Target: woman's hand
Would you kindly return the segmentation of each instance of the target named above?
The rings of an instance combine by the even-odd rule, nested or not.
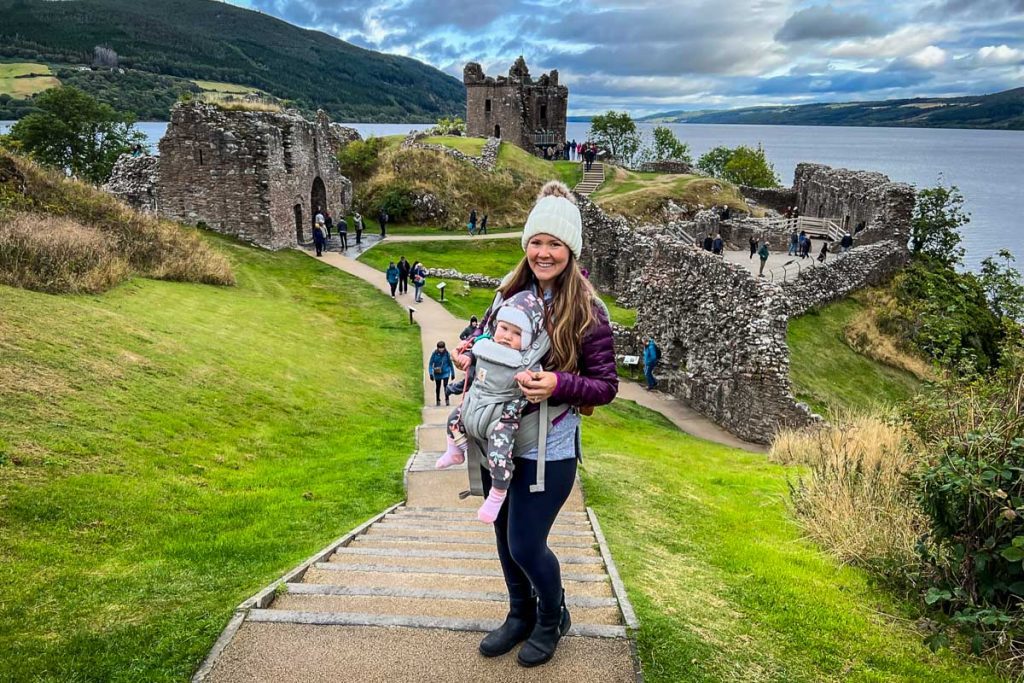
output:
[[[453,357],[453,362],[458,369],[464,372],[468,370],[468,369],[471,364],[471,359],[469,356],[462,353],[458,353]]]
[[[557,376],[554,372],[541,371],[525,373],[530,376],[524,382],[519,375],[517,378],[525,396],[532,403],[539,403],[549,398],[553,393],[557,385]]]

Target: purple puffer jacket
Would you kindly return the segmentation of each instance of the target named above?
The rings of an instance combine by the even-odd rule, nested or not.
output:
[[[594,302],[593,313],[596,321],[584,337],[578,363],[578,372],[556,372],[557,383],[548,405],[597,406],[610,404],[617,394],[618,378],[616,370],[613,335],[607,315],[600,303]],[[489,308],[482,318],[482,323],[473,336],[477,336],[487,329],[492,312]],[[539,409],[538,405],[530,404],[524,412],[529,413]]]

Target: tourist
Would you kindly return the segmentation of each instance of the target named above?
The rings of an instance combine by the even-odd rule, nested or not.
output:
[[[428,375],[435,383],[435,390],[436,406],[441,406],[441,395],[442,383],[446,390],[450,379],[454,378],[454,369],[450,353],[448,352],[444,341],[438,341],[437,345],[428,362]],[[445,400],[445,405],[449,405],[449,399],[446,391]]]
[[[363,219],[360,213],[356,212],[354,214],[354,226],[356,234],[356,245],[361,245],[361,236],[364,229],[364,224]]]
[[[712,246],[712,250],[713,254],[718,255],[723,255],[724,249],[724,241],[720,234],[717,234],[713,242]]]
[[[703,240],[703,249],[710,252],[713,248],[714,238],[710,232]]]
[[[578,160],[577,153],[577,143],[575,139],[573,139],[570,144],[570,160]]]
[[[656,344],[653,335],[651,335],[643,352],[644,370],[647,385],[645,390],[650,391],[655,389],[657,384],[657,380],[654,375],[654,371],[661,356],[660,348]]]
[[[324,224],[325,218],[323,214],[320,206],[318,205],[315,212],[314,219],[314,226],[318,224]]]
[[[720,216],[722,220],[731,220],[731,209],[728,204],[724,205]]]
[[[862,220],[856,224],[853,235],[854,234],[856,234],[863,230],[866,226],[866,222]]]
[[[793,256],[797,255],[798,250],[799,246],[799,235],[794,228],[790,235],[789,242],[789,248],[788,255]]]
[[[849,251],[852,247],[853,243],[853,239],[850,233],[846,232],[842,238],[840,244],[841,250],[840,248],[841,253],[845,253]]]
[[[827,240],[823,240],[823,243],[817,259],[818,263],[825,263],[828,253],[828,244]]]
[[[410,272],[414,288],[414,303],[422,303],[422,290],[426,283],[426,278],[427,272],[425,267],[417,260],[411,267]]]
[[[753,255],[757,252],[758,246],[758,241],[753,234],[749,239],[749,245],[750,253],[749,258],[752,259]]]
[[[793,211],[795,207],[789,206],[787,206],[784,213],[784,217],[788,220],[792,218],[793,216]]]
[[[469,216],[468,227],[470,235],[474,235],[476,230],[477,220],[477,214],[475,208],[471,210]]]
[[[811,242],[805,231],[800,231],[798,238],[799,240],[799,245],[798,252],[800,258],[807,258],[809,251]]]
[[[316,218],[316,222],[313,229],[313,234],[316,256],[321,257],[323,249],[325,244],[324,219],[322,215],[318,213]]]
[[[347,220],[343,219],[339,221],[337,225],[339,238],[341,243],[341,247],[343,251],[347,251],[348,247],[347,237],[348,233],[348,227]]]
[[[408,290],[408,286],[409,276],[411,272],[411,266],[403,254],[398,262],[399,278],[399,294],[405,294]]]
[[[324,212],[324,218],[326,230],[326,235],[328,239],[332,237],[333,219],[331,215],[326,209]]]
[[[482,235],[487,234],[488,215],[485,213],[480,222],[478,234]]]
[[[385,209],[381,208],[379,212],[378,217],[380,229],[380,235],[381,239],[386,238],[386,230],[387,224],[389,220],[389,216]]]
[[[762,243],[758,252],[759,258],[760,260],[759,277],[763,277],[763,271],[770,254],[768,241],[767,240]]]
[[[396,290],[399,280],[399,271],[394,261],[391,261],[386,272],[386,279],[390,287],[391,293],[391,297],[395,299]]]
[[[464,341],[475,335],[475,332],[478,326],[478,316],[472,315],[467,326],[459,335],[460,340]]]
[[[509,594],[510,610],[503,624],[483,638],[478,649],[487,657],[503,655],[525,640],[517,655],[520,665],[533,666],[549,661],[571,622],[565,604],[558,559],[547,546],[551,526],[572,490],[576,475],[580,421],[580,415],[569,407],[606,405],[614,399],[618,387],[613,339],[607,315],[589,282],[580,276],[578,260],[582,246],[582,219],[569,188],[555,180],[545,185],[538,200],[528,216],[521,241],[525,255],[498,291],[504,299],[524,290],[537,292],[559,316],[550,323],[551,350],[542,365],[547,369],[532,373],[532,379],[520,384],[526,397],[535,407],[548,400],[552,423],[547,433],[544,478],[531,492],[538,473],[536,439],[514,450],[516,474],[494,525],[498,556]],[[487,469],[480,469],[485,496],[490,494],[491,482]],[[524,414],[519,436],[523,436],[526,420],[539,413],[530,406]],[[464,352],[454,359],[462,370],[469,366],[470,359]],[[495,325],[488,312],[482,323],[482,331],[492,332]]]

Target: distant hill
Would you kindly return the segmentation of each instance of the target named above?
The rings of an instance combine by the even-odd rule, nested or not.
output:
[[[309,110],[323,107],[336,121],[432,122],[442,115],[464,115],[465,89],[460,81],[432,67],[409,58],[379,53],[350,44],[320,32],[302,29],[267,15],[211,0],[0,0],[0,58],[50,63],[64,83],[68,79],[120,109],[128,109],[152,118],[144,92],[172,102],[179,92],[191,88],[189,78],[252,86]],[[125,73],[77,71],[71,65],[92,65],[95,46],[113,48]]]
[[[753,107],[719,111],[677,111],[654,114],[637,120],[647,122],[781,125],[885,126],[904,127],[973,128],[1024,130],[1024,87],[987,95],[946,98],[923,98],[862,102],[809,104],[805,105]]]

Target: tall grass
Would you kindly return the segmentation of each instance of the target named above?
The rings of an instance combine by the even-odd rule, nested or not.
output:
[[[905,580],[919,563],[917,543],[927,525],[916,503],[907,477],[918,463],[912,435],[905,424],[881,413],[835,415],[830,426],[810,431],[782,430],[770,450],[770,459],[783,464],[804,464],[807,471],[789,485],[794,512],[806,533],[843,562],[865,567],[891,579]]]
[[[52,293],[102,291],[133,275],[165,280],[225,285],[235,284],[229,260],[200,238],[196,230],[137,212],[96,188],[42,168],[23,158],[0,151],[0,283]]]

